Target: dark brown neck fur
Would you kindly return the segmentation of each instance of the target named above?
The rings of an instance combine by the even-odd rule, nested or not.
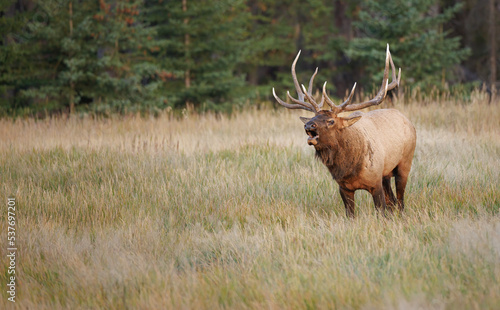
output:
[[[370,154],[371,148],[366,144],[369,144],[358,129],[354,127],[348,127],[336,132],[326,143],[322,143],[319,148],[316,149],[316,157],[322,161],[329,170],[333,178],[338,181],[358,175],[363,165],[364,154]]]

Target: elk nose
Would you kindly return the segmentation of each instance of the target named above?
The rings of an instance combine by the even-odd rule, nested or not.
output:
[[[316,128],[316,124],[314,123],[309,122],[307,123],[306,123],[304,127],[305,127],[305,130],[315,130]]]

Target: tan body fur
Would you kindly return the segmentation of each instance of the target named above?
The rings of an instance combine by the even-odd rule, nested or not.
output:
[[[355,131],[359,133],[365,141],[353,140],[349,140],[347,147],[356,152],[360,152],[364,155],[360,158],[362,167],[357,176],[341,175],[332,175],[339,185],[350,190],[362,189],[369,190],[377,186],[383,176],[393,176],[393,171],[396,167],[409,171],[411,165],[416,143],[416,133],[415,129],[409,120],[402,114],[398,111],[393,109],[382,109],[365,113],[355,112],[356,115],[362,115],[361,119],[351,126],[344,129],[344,131]],[[339,161],[338,165],[344,164]]]

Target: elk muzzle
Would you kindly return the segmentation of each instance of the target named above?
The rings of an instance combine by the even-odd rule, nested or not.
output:
[[[310,145],[317,145],[318,143],[319,136],[316,130],[317,128],[315,123],[310,121],[311,122],[306,123],[304,127],[306,132],[308,135],[307,143]]]

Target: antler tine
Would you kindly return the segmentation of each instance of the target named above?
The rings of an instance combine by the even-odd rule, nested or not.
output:
[[[348,97],[339,107],[342,109],[343,109],[348,105],[350,104],[353,97],[354,93],[357,83],[355,82],[351,91]]]
[[[389,49],[389,44],[387,44],[386,58],[385,65],[384,74],[382,84],[380,89],[376,96],[372,99],[368,101],[356,104],[352,104],[348,103],[341,109],[344,111],[353,111],[362,109],[373,105],[377,105],[381,103],[385,98],[388,90],[392,89],[399,85],[400,76],[395,80],[395,71]],[[393,81],[390,85],[388,81],[389,73],[389,63],[392,63],[393,73],[392,75]]]
[[[308,89],[307,91],[308,95],[312,98],[313,97],[312,93],[313,87],[314,79],[316,76],[318,72],[318,67],[317,67],[314,73],[311,77],[309,83]],[[318,111],[323,105],[323,101],[324,103],[323,99],[318,105],[315,101],[317,108],[318,106]]]
[[[383,92],[385,93],[387,92],[389,73],[389,66],[391,59],[392,61],[389,49],[389,44],[387,44],[386,56],[384,73],[383,78],[382,85],[380,90],[377,96]]]
[[[325,100],[325,98],[322,94],[321,99],[321,100],[318,106],[321,108],[323,107]]]
[[[312,96],[312,90],[314,79],[318,72],[318,68],[317,67],[313,75],[311,76],[309,84],[308,91],[307,91],[310,96]]]
[[[276,95],[274,87],[272,90],[274,98],[278,101],[278,103],[287,108],[292,109],[301,109],[308,110],[308,111],[316,113],[316,110],[312,107],[302,104],[302,102],[301,102],[298,104],[289,104],[282,100]],[[288,92],[289,97],[295,102],[299,102],[299,101],[291,97]]]
[[[391,90],[399,86],[401,75],[401,68],[399,68],[398,76],[396,78],[396,73],[395,66],[393,61],[392,56],[389,50],[389,44],[387,44],[387,51],[389,54],[389,58],[391,66],[392,72],[392,81],[388,86],[388,90]]]
[[[317,104],[315,100],[310,93],[306,91],[306,89],[304,85],[302,85],[303,92],[306,98],[311,104],[316,111],[318,111],[320,110],[320,106]]]
[[[316,112],[315,107],[312,106],[308,103],[304,101],[299,101],[301,100],[296,99],[291,96],[289,91],[287,91],[287,97],[292,101],[308,109],[309,110]]]
[[[326,86],[327,82],[325,80],[325,82],[323,85],[322,97],[322,101],[326,101],[326,102],[330,107],[331,108],[330,111],[339,111],[339,107],[336,105],[334,103],[328,96],[326,92]]]
[[[300,49],[297,55],[292,64],[291,68],[291,72],[295,88],[297,92],[299,102],[300,101],[304,101],[304,94],[301,89],[300,85],[297,78],[295,70],[296,64],[298,60],[301,53],[301,51]]]

